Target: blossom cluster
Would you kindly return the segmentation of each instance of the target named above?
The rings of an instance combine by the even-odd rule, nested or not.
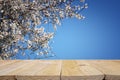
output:
[[[61,25],[61,20],[65,18],[71,18],[75,17],[79,19],[84,19],[84,15],[83,17],[80,13],[81,9],[82,10],[88,7],[84,0],[77,1],[77,2],[79,4],[72,4],[77,0],[0,0],[0,58],[3,59],[14,59],[16,58],[18,54],[23,56],[27,55],[27,57],[33,53],[38,56],[45,55],[49,54],[51,49],[50,46],[50,42],[51,40],[54,36],[54,32],[48,32],[47,30],[46,32],[44,27],[42,27],[42,24],[47,24],[49,23],[53,25],[54,30],[58,29],[57,28],[56,25]],[[29,53],[25,53],[27,49]]]

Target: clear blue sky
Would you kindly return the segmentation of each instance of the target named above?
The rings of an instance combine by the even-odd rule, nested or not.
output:
[[[53,58],[60,59],[120,59],[120,0],[88,0],[89,6],[90,7],[86,10],[85,10],[82,12],[85,17],[86,15],[86,19],[82,20],[74,19],[67,19],[62,21],[62,25],[60,27],[59,26],[54,39],[53,50],[56,54],[58,56]]]

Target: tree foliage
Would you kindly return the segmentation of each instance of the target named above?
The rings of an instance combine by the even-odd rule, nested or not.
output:
[[[85,17],[80,14],[81,13],[79,12],[88,7],[85,1],[85,0],[0,0],[0,58],[3,59],[14,59],[18,56],[25,56],[25,58],[31,58],[30,55],[34,54],[34,58],[40,58],[42,55],[47,56],[51,51],[50,42],[54,35],[54,30],[53,32],[45,31],[45,27],[40,26],[43,24],[48,24],[48,23],[52,24],[54,29],[56,30],[57,29],[56,25],[61,25],[61,20],[65,18],[71,18],[75,17],[79,19],[83,19]]]

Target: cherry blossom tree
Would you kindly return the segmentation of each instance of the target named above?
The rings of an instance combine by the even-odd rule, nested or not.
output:
[[[54,33],[57,28],[58,25],[62,25],[61,24],[62,19],[75,17],[79,19],[84,19],[84,15],[83,17],[80,12],[84,9],[88,7],[86,2],[84,1],[86,0],[0,0],[0,59],[4,59],[2,60],[9,59],[16,59],[17,56],[23,56],[27,59],[31,59],[30,55],[34,55],[35,60],[36,59],[41,57],[42,56],[46,56],[49,54],[53,54],[51,51],[51,45],[50,47],[51,40],[54,36]],[[52,24],[54,30],[51,32],[47,31],[45,27],[41,26],[44,24],[49,24],[47,23]]]

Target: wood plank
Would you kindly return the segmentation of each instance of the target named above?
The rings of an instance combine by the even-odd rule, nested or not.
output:
[[[90,65],[87,64],[89,63],[84,63],[84,65],[82,61],[68,60],[64,60],[66,61],[63,61],[62,65],[62,69],[61,80],[103,80],[104,76],[105,75],[98,70]],[[81,63],[83,64],[80,64]]]
[[[7,65],[11,64],[17,61],[18,60],[11,60],[13,61],[9,60],[0,60],[0,66]]]
[[[42,61],[43,60],[28,60],[26,61],[21,61],[13,64],[7,67],[6,65],[6,67],[4,66],[6,68],[1,67],[3,68],[0,67],[0,80],[60,80],[61,65],[61,61],[56,61],[50,60],[52,61],[48,60],[50,61],[46,60]]]
[[[106,80],[120,80],[120,60],[61,60],[28,60],[0,60],[0,80],[103,80],[103,77]]]
[[[103,73],[105,74],[105,80],[120,80],[120,60],[115,60],[117,61],[113,60],[99,60],[97,61],[85,61],[87,62],[91,65],[99,70]]]
[[[6,65],[0,66],[0,74],[1,76],[4,76],[4,75],[9,75],[8,73],[12,71],[15,71],[21,67],[24,67],[24,65],[28,65],[28,63],[30,63],[30,61],[29,62],[26,62],[26,61],[15,61],[14,63],[13,61],[10,61],[13,62],[13,63],[10,63],[10,64],[6,64]],[[11,74],[10,75],[11,75]]]

